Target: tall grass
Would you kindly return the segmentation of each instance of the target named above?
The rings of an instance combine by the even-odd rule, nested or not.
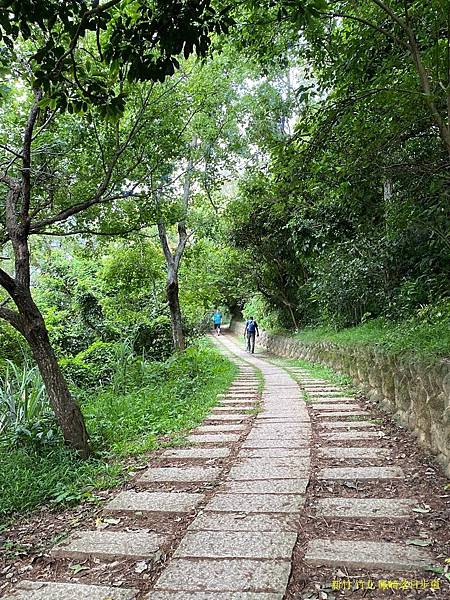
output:
[[[50,408],[45,388],[39,372],[36,366],[31,366],[27,360],[20,367],[11,361],[7,361],[7,367],[5,373],[0,379],[0,444],[12,446],[29,442],[33,444],[53,441],[57,431],[54,421],[54,417]]]
[[[217,395],[228,387],[236,374],[236,367],[207,343],[200,343],[163,362],[149,362],[128,354],[124,345],[124,353],[119,353],[113,376],[109,385],[94,391],[79,390],[79,397],[96,455],[88,461],[81,461],[69,450],[63,446],[59,437],[55,435],[54,442],[40,445],[9,443],[8,451],[0,451],[0,521],[48,502],[61,503],[76,502],[95,497],[95,490],[113,486],[127,477],[125,457],[148,451],[158,446],[163,435],[165,444],[199,423],[215,402]],[[40,423],[48,408],[43,394],[37,394],[39,377],[29,374],[26,378],[20,370],[14,377],[12,370],[9,376],[10,390],[15,389],[14,399],[18,402],[19,381],[30,381],[26,387],[27,408],[35,407],[35,412],[26,412]]]

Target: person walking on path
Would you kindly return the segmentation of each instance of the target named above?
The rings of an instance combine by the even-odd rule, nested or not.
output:
[[[257,323],[252,316],[247,320],[245,325],[244,336],[246,336],[246,350],[249,352],[254,353],[255,343],[255,335],[259,336],[259,332]]]
[[[222,318],[222,314],[218,308],[217,308],[214,314],[213,313],[213,318],[214,328],[217,333],[218,337],[220,335],[221,331]]]

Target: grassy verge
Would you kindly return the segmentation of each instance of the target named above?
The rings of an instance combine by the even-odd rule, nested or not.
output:
[[[308,362],[302,359],[273,358],[269,359],[271,363],[284,368],[295,367],[299,367],[305,370],[310,377],[324,380],[332,384],[342,386],[342,390],[350,395],[355,394],[357,390],[353,384],[351,378],[345,375],[337,373],[330,368],[320,364]],[[289,371],[290,376],[300,383],[303,376],[301,376]],[[303,391],[303,395],[306,403],[310,403],[311,399],[307,391]]]
[[[393,322],[382,319],[371,320],[361,325],[336,331],[331,328],[325,327],[304,329],[296,333],[294,337],[306,343],[329,341],[342,345],[374,345],[391,354],[402,354],[424,360],[436,360],[450,355],[450,309],[444,305],[440,310],[436,309],[431,313],[423,312],[408,320],[400,322]]]
[[[164,362],[134,363],[123,379],[123,386],[105,389],[84,399],[82,406],[93,445],[96,451],[95,457],[87,461],[80,461],[59,442],[37,451],[27,447],[17,448],[0,448],[0,520],[5,523],[13,517],[47,503],[64,504],[89,499],[95,500],[95,490],[110,488],[127,478],[126,458],[178,441],[182,433],[200,423],[216,400],[217,394],[226,390],[236,375],[238,369],[205,341]]]
[[[294,359],[280,358],[271,358],[270,362],[282,367],[298,367],[304,369],[312,377],[325,380],[331,384],[338,384],[347,388],[352,389],[352,381],[349,376],[337,373],[328,367],[318,363],[311,363],[301,359]],[[291,376],[296,377],[296,373],[290,373]]]

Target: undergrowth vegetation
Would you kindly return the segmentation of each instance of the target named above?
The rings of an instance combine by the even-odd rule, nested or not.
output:
[[[414,315],[407,319],[395,322],[382,318],[371,320],[354,327],[337,330],[330,327],[308,328],[298,332],[295,336],[305,342],[331,341],[340,344],[352,345],[356,344],[375,345],[392,354],[403,354],[413,356],[423,360],[436,359],[450,355],[450,300],[419,309]]]
[[[95,453],[89,461],[82,461],[63,445],[60,432],[55,423],[39,378],[34,369],[26,365],[8,371],[0,398],[0,420],[2,431],[0,446],[0,519],[6,519],[15,514],[32,509],[45,502],[56,504],[95,498],[95,490],[114,486],[126,477],[126,457],[154,449],[162,443],[169,445],[175,436],[199,423],[215,402],[217,394],[225,390],[235,375],[236,367],[205,342],[199,341],[183,353],[174,355],[165,361],[150,361],[126,352],[126,344],[117,353],[115,362],[92,362],[85,365],[101,384],[89,391],[72,383],[74,393],[81,405]]]
[[[337,327],[332,323],[301,328],[293,332],[282,327],[278,318],[277,311],[271,310],[261,297],[256,296],[245,306],[244,315],[253,314],[267,331],[284,334],[288,333],[305,343],[332,342],[342,345],[374,345],[388,353],[398,355],[403,355],[425,361],[434,361],[450,355],[450,300],[443,300],[421,307],[407,318],[392,320],[382,317],[375,319],[368,318],[358,325],[351,327]]]

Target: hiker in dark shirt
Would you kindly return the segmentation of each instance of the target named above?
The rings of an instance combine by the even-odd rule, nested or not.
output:
[[[249,352],[254,353],[255,343],[255,333],[259,338],[259,332],[257,322],[251,316],[246,322],[245,326],[244,335],[246,338],[246,350]]]

